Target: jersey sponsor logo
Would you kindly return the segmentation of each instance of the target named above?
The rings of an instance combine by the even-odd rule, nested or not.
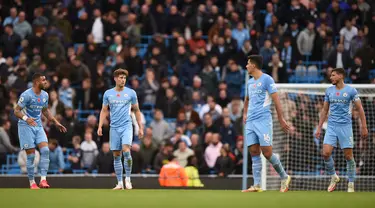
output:
[[[343,93],[343,97],[347,97],[349,95],[347,93]]]
[[[330,103],[348,103],[349,101],[348,100],[336,99],[330,99]]]

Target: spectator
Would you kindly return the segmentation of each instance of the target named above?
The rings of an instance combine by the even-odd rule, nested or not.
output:
[[[185,171],[187,175],[188,179],[187,187],[204,187],[204,185],[199,178],[199,173],[197,168],[198,164],[197,156],[196,158],[193,154],[192,156],[189,156],[187,160],[188,160],[187,166],[185,167]]]
[[[212,139],[209,143],[209,145],[206,149],[204,154],[205,160],[207,164],[210,169],[214,169],[215,167],[216,161],[219,156],[220,156],[220,152],[223,145],[222,144],[220,141],[220,136],[217,132],[212,135]]]
[[[74,136],[72,139],[73,149],[71,153],[70,154],[67,159],[71,163],[71,167],[69,167],[73,170],[77,170],[82,168],[81,165],[82,152],[81,147],[81,137],[79,136]]]
[[[91,33],[94,37],[94,43],[99,44],[101,44],[104,40],[104,26],[101,14],[101,10],[99,9],[95,9],[94,12],[94,20],[91,27],[92,29]]]
[[[222,125],[220,128],[220,134],[222,139],[222,143],[224,144],[228,144],[232,150],[233,148],[234,150],[235,146],[237,137],[237,133],[233,125],[232,124],[230,117],[225,117],[224,116]]]
[[[165,187],[183,187],[187,186],[188,181],[188,177],[184,169],[181,165],[178,164],[177,159],[176,157],[172,155],[172,156],[168,157],[168,163],[164,165],[163,166],[160,172],[159,177],[159,182],[160,186]]]
[[[110,150],[110,146],[108,142],[106,142],[102,144],[102,149],[97,156],[92,164],[92,165],[88,170],[89,173],[96,169],[99,174],[107,174],[114,173],[113,158],[112,152]]]
[[[93,109],[94,107],[93,99],[97,96],[96,90],[95,92],[92,88],[91,78],[87,78],[82,81],[81,88],[77,89],[76,94],[76,99],[74,99],[74,103],[75,103],[74,107],[77,109],[87,110],[89,109]]]
[[[218,84],[218,78],[217,73],[214,69],[214,65],[213,67],[210,63],[206,63],[206,64],[203,69],[199,76],[202,80],[202,84],[205,89],[206,89],[208,94],[214,94],[217,86]]]
[[[19,35],[21,39],[23,39],[29,35],[33,34],[32,33],[32,29],[30,24],[25,20],[25,16],[26,16],[25,12],[20,12],[18,16],[18,22],[14,23],[14,32]]]
[[[288,77],[286,69],[283,63],[283,62],[280,61],[278,53],[276,53],[272,55],[272,59],[267,68],[267,74],[269,74],[274,79],[275,83],[287,83],[288,81]]]
[[[275,52],[273,48],[272,47],[272,42],[270,40],[266,40],[264,43],[264,46],[261,48],[259,53],[263,56],[263,66],[267,66],[268,64],[271,60],[272,56]]]
[[[18,154],[17,162],[20,167],[21,173],[22,174],[27,174],[27,166],[26,168],[27,155],[25,150],[21,150]],[[40,154],[38,150],[35,150],[34,168],[34,172],[35,174],[38,173],[38,167],[40,160]]]
[[[220,105],[216,104],[215,99],[213,96],[209,95],[208,97],[207,95],[207,104],[203,105],[199,113],[200,118],[204,119],[203,118],[203,117],[206,113],[210,113],[212,118],[213,115],[214,116],[214,120],[218,118],[221,114],[222,113],[222,109]]]
[[[168,139],[173,133],[170,129],[168,124],[163,118],[163,112],[159,109],[155,109],[154,114],[154,119],[150,124],[151,129],[152,127],[152,133],[155,139],[155,141],[157,145],[159,144],[164,140]]]
[[[230,117],[232,121],[236,121],[238,118],[242,117],[242,111],[244,107],[244,102],[239,98],[241,97],[233,97],[231,101],[228,105],[228,109],[230,113]]]
[[[53,90],[49,92],[49,100],[48,105],[49,103],[49,109],[52,115],[54,116],[58,115],[56,114],[62,115],[64,114],[65,108],[64,103],[63,103],[58,99],[58,95],[56,91],[54,90]]]
[[[176,96],[174,91],[170,88],[166,89],[166,100],[162,101],[156,106],[158,109],[162,109],[164,116],[168,118],[176,118],[177,116],[178,111],[181,107],[181,103],[177,96]]]
[[[48,141],[50,151],[49,156],[50,163],[49,164],[49,171],[56,171],[60,173],[63,173],[65,167],[63,151],[61,147],[60,145],[59,147],[58,141],[55,139],[49,139],[49,143]]]
[[[244,83],[243,73],[240,71],[240,67],[236,64],[238,63],[233,62],[229,67],[229,70],[225,72],[223,74],[224,79],[228,86],[228,94],[231,96],[240,96],[242,84]]]
[[[200,126],[201,125],[201,121],[199,117],[199,115],[193,108],[192,102],[190,100],[186,100],[183,107],[179,110],[179,114],[180,112],[184,113],[187,121],[191,121],[194,122],[196,126]]]
[[[156,92],[158,91],[159,87],[158,81],[156,80],[155,79],[155,74],[153,70],[151,69],[147,69],[146,72],[146,76],[141,85],[140,88],[142,88],[142,89],[144,93],[144,101],[145,103],[154,104],[156,103]]]
[[[154,161],[154,165],[153,166],[156,172],[159,173],[160,173],[162,167],[169,162],[169,157],[173,155],[173,144],[169,142],[168,142],[164,144],[165,145],[161,147],[159,152],[156,156]]]
[[[11,122],[9,121],[4,121],[1,123],[0,132],[0,166],[6,163],[6,155],[9,153],[17,152],[19,149],[11,144],[11,141],[8,132],[10,130],[11,126]]]
[[[10,16],[9,16],[4,19],[3,26],[5,26],[9,24],[13,25],[18,22],[17,9],[16,7],[12,7],[10,10]]]
[[[187,86],[192,86],[194,76],[199,74],[201,70],[201,67],[198,62],[198,58],[196,54],[194,53],[193,53],[189,56],[189,60],[182,64],[181,69],[181,74],[183,78],[184,85]]]
[[[363,62],[361,58],[357,56],[357,57],[354,58],[354,64],[352,68],[351,69],[349,76],[353,81],[353,83],[369,83],[369,72],[367,68],[363,65]]]
[[[242,46],[243,46],[245,41],[250,39],[249,30],[245,29],[244,26],[243,22],[238,22],[236,28],[232,30],[232,36],[237,42],[237,49],[240,50]]]
[[[157,146],[154,144],[152,136],[152,129],[150,128],[146,128],[146,132],[143,140],[142,141],[140,152],[141,156],[143,159],[143,165],[142,169],[146,171],[146,173],[150,173],[153,168],[153,162],[155,157],[157,153]]]
[[[13,31],[13,25],[9,24],[7,25],[5,25],[4,31],[5,33],[1,36],[0,41],[0,48],[4,49],[3,50],[3,56],[7,58],[8,57],[15,57],[17,54],[18,47],[20,46],[21,40],[20,36]]]
[[[346,51],[350,50],[350,44],[353,38],[358,35],[358,29],[354,26],[352,25],[352,21],[351,19],[347,19],[346,21],[345,19],[345,27],[340,30],[340,43],[343,44],[344,44],[344,48]]]
[[[316,38],[316,32],[314,31],[315,25],[315,23],[311,21],[308,24],[307,28],[302,31],[298,36],[297,40],[297,44],[300,55],[301,54],[305,56],[311,55],[313,50],[315,38]]]
[[[75,97],[75,91],[70,86],[70,82],[68,78],[64,78],[61,83],[61,88],[60,88],[58,93],[59,95],[59,100],[67,107],[73,108],[73,97]]]
[[[231,174],[233,170],[234,164],[232,160],[229,156],[228,153],[230,152],[224,147],[223,146],[220,150],[220,156],[217,158],[215,166],[216,171],[220,177],[225,177],[229,174]]]
[[[173,154],[176,158],[180,166],[185,167],[187,164],[187,158],[190,156],[194,155],[194,151],[187,147],[186,141],[180,140],[178,144],[178,149],[173,152]]]
[[[175,135],[170,139],[173,144],[174,144],[175,148],[175,149],[179,148],[179,145],[180,141],[186,142],[184,143],[189,147],[191,146],[191,142],[189,137],[188,136],[183,134],[183,129],[181,127],[177,127],[176,130]]]
[[[331,53],[328,60],[328,66],[332,68],[342,68],[346,69],[351,65],[350,60],[350,54],[346,51],[344,49],[344,45],[342,44],[338,44],[336,51]]]
[[[353,38],[350,43],[350,55],[352,59],[361,49],[363,49],[367,44],[367,38],[365,37],[365,33],[363,28],[361,28],[358,30],[358,34],[354,37]]]
[[[81,162],[82,160],[82,167],[86,169],[91,167],[93,165],[94,161],[98,154],[98,150],[97,145],[93,140],[91,132],[87,131],[86,132],[84,135],[84,140],[81,144],[82,157]]]

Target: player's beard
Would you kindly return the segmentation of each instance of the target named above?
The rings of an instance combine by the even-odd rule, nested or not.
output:
[[[45,90],[46,87],[45,86],[42,82],[40,85],[39,83],[39,87],[41,90]]]

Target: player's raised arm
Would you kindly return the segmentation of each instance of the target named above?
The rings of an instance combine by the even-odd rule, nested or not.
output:
[[[356,94],[353,100],[354,103],[356,108],[359,112],[359,114],[362,126],[361,129],[361,136],[363,139],[367,138],[368,134],[368,132],[366,118],[363,107],[359,98],[357,94]]]
[[[104,121],[106,118],[108,114],[109,108],[108,110],[108,105],[103,103],[102,108],[100,113],[99,122],[98,128],[97,132],[98,136],[102,136],[103,135],[102,132],[102,128]]]
[[[247,118],[247,114],[249,101],[249,97],[247,96],[246,95],[244,102],[243,118],[243,122],[246,123]]]
[[[45,106],[42,110],[43,115],[50,121],[51,121],[57,126],[60,131],[61,132],[62,132],[66,133],[67,131],[66,127],[65,127],[58,121],[57,120],[51,113],[49,109],[46,107]]]

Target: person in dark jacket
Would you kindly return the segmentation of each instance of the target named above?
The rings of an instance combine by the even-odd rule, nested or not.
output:
[[[7,58],[8,57],[13,57],[17,55],[17,50],[20,45],[21,41],[21,40],[20,36],[13,32],[13,25],[9,24],[7,25],[6,25],[4,30],[5,32],[0,38],[0,48],[4,49],[3,50],[3,57]]]
[[[106,142],[102,144],[102,149],[100,152],[97,156],[95,160],[92,164],[92,165],[88,170],[89,174],[90,173],[95,169],[97,169],[99,174],[100,173],[103,174],[107,174],[114,173],[113,158],[112,152],[110,151],[110,147],[108,142]]]
[[[272,59],[270,63],[268,64],[267,69],[267,75],[268,73],[271,77],[272,76],[276,83],[287,83],[288,81],[288,77],[285,65],[284,64],[282,61],[280,61],[278,53],[276,53],[272,55]]]

